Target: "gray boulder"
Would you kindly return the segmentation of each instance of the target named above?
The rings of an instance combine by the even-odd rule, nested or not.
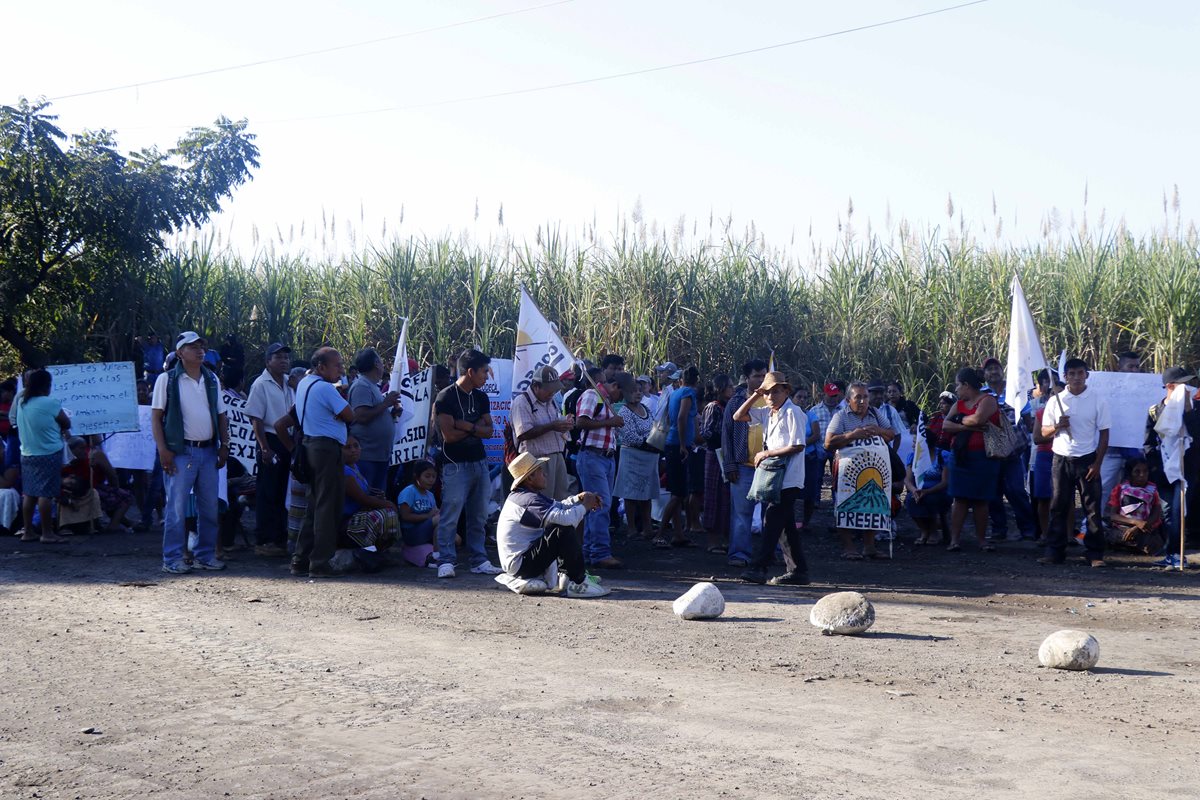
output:
[[[829,594],[820,599],[813,607],[810,613],[810,623],[827,635],[834,634],[851,635],[865,632],[873,625],[875,618],[874,607],[861,593],[850,591]]]
[[[725,601],[720,591],[713,583],[703,582],[695,585],[687,592],[674,601],[673,610],[676,615],[685,620],[710,619],[719,617],[725,611]]]
[[[1038,658],[1042,666],[1050,668],[1079,671],[1091,669],[1098,661],[1100,653],[1098,641],[1091,635],[1085,632],[1076,630],[1060,630],[1048,636],[1039,647]]]

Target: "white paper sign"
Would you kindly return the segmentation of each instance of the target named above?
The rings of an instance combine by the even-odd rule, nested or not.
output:
[[[102,447],[114,468],[149,471],[153,469],[157,448],[153,437],[151,425],[151,406],[137,406],[139,429],[136,431],[115,433],[104,439]]]
[[[51,397],[58,399],[71,422],[71,434],[80,436],[138,430],[137,392],[132,362],[103,362],[99,363],[60,365],[46,367],[52,377]]]
[[[398,391],[402,393],[402,407],[404,411],[396,421],[396,433],[389,464],[394,465],[405,463],[425,457],[428,429],[432,405],[433,367],[421,371],[412,373],[401,378]]]
[[[1141,448],[1144,442],[1145,428],[1149,408],[1162,400],[1166,395],[1159,373],[1090,372],[1087,379],[1088,391],[1098,391],[1107,401],[1110,411],[1112,425],[1109,436],[1109,447]]]

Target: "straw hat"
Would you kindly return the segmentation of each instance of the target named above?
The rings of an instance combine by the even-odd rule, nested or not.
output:
[[[765,376],[761,385],[761,391],[765,394],[771,391],[775,386],[779,385],[786,386],[789,390],[792,388],[790,383],[786,376],[783,372],[776,371],[770,372]]]
[[[549,458],[537,458],[526,452],[521,452],[508,466],[508,470],[513,479],[512,488],[517,488],[523,481],[549,461]]]

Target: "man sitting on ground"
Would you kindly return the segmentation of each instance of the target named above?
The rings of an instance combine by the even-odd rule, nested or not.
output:
[[[535,457],[526,452],[519,455],[507,466],[514,483],[497,521],[497,548],[508,586],[521,594],[551,589],[543,577],[552,567],[556,570],[560,563],[568,578],[566,587],[567,597],[592,598],[608,595],[609,590],[587,578],[578,526],[588,511],[601,508],[600,496],[590,492],[584,492],[557,502],[541,493],[547,488],[547,477],[543,468],[549,459]]]

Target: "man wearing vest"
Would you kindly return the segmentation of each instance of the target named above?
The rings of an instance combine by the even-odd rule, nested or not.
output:
[[[567,434],[574,426],[574,415],[563,416],[554,402],[554,395],[564,388],[559,375],[550,365],[535,369],[529,388],[512,399],[510,416],[518,452],[527,453],[539,459],[547,459],[541,470],[546,478],[546,486],[541,493],[555,500],[562,501],[571,493],[564,453]]]
[[[175,574],[189,573],[193,567],[206,570],[222,570],[226,565],[216,557],[218,530],[218,472],[227,462],[229,443],[228,420],[219,380],[213,372],[203,365],[207,342],[194,331],[186,331],[178,336],[176,343],[177,360],[171,369],[157,376],[152,395],[152,429],[164,475],[165,501],[163,536],[163,572]],[[184,559],[186,540],[185,520],[189,495],[195,493],[198,539],[191,566]]]

